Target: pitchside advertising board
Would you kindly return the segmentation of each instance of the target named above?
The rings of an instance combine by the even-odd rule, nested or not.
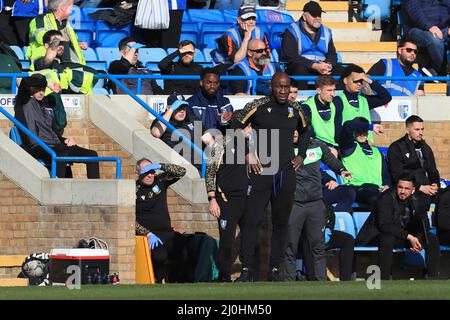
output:
[[[372,121],[397,122],[401,122],[411,115],[416,113],[417,108],[416,103],[416,99],[401,97],[394,98],[389,104],[371,110]],[[148,105],[156,112],[159,114],[163,114],[166,108],[166,104],[167,96],[148,96]],[[227,96],[235,110],[241,109],[248,103],[259,97],[250,96],[246,97],[238,96]],[[309,96],[299,96],[297,100],[301,102],[306,100]],[[153,121],[154,117],[149,114],[149,121]],[[188,99],[188,96],[184,97]]]

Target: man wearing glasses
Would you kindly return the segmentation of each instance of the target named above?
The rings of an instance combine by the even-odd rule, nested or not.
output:
[[[186,169],[180,166],[172,164],[152,163],[149,159],[143,158],[136,162],[136,173],[137,177],[136,188],[136,220],[135,229],[136,235],[147,236],[151,251],[152,261],[155,271],[156,282],[161,283],[167,275],[167,268],[166,263],[172,252],[174,236],[174,231],[171,225],[167,202],[167,189],[185,175]],[[156,173],[157,170],[163,172]]]
[[[323,25],[321,15],[324,12],[318,3],[314,1],[307,2],[303,9],[303,14],[300,20],[291,24],[283,34],[282,49],[287,61],[287,71],[289,75],[326,75],[339,74],[340,68],[337,62],[337,53],[333,42],[331,30]],[[307,81],[298,81],[300,91],[307,89]]]
[[[257,27],[256,24],[257,13],[254,7],[246,6],[240,8],[238,12],[237,25],[234,26],[226,31],[225,34],[216,40],[217,48],[210,53],[215,63],[234,64],[238,62],[246,57],[249,41],[253,39],[258,39],[263,41],[268,49],[267,54],[270,58],[270,49],[267,36],[264,31]]]
[[[270,60],[268,56],[266,44],[262,41],[257,39],[254,39],[249,42],[246,58],[229,68],[229,74],[235,76],[268,76],[272,77],[276,71],[276,67]],[[231,93],[235,95],[252,95],[252,80],[230,81]],[[256,86],[256,95],[270,95],[270,90],[269,86],[270,80],[264,80],[258,79]]]
[[[400,42],[397,49],[397,59],[381,59],[374,65],[371,68],[368,72],[368,74],[373,76],[404,77],[410,77],[411,79],[422,76],[420,72],[414,69],[413,65],[416,61],[418,51],[416,42],[409,38],[403,38]],[[423,81],[388,80],[380,81],[380,82],[389,92],[393,96],[402,96],[425,95]]]
[[[340,140],[342,125],[347,121],[360,117],[365,118],[370,124],[372,123],[370,109],[385,105],[392,100],[391,94],[382,86],[378,82],[367,77],[363,69],[359,66],[350,63],[342,72],[341,77],[344,87],[343,92],[338,95],[332,100],[336,110],[335,121],[335,133],[336,139]],[[362,94],[361,91],[364,87],[365,90],[376,92],[376,94]],[[383,133],[381,126],[376,126],[375,133],[379,134]],[[368,140],[373,144],[373,135],[371,131],[368,136]],[[340,145],[340,141],[336,141]]]
[[[167,56],[159,62],[158,67],[163,75],[199,75],[204,67],[194,61],[195,55],[195,44],[189,40],[184,40],[179,45],[177,50]],[[165,93],[169,94],[176,92],[179,94],[191,94],[199,87],[198,80],[192,80],[183,79],[179,80],[164,80],[164,89]],[[178,61],[173,61],[178,57]]]

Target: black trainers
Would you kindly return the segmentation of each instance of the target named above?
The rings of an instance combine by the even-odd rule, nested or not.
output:
[[[268,277],[268,281],[276,282],[278,281],[282,281],[284,280],[280,270],[279,269],[275,267],[269,272]]]
[[[247,268],[242,268],[241,274],[240,275],[236,280],[236,282],[253,282],[253,278],[249,269]]]

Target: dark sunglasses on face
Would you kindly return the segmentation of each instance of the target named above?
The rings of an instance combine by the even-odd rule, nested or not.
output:
[[[189,55],[194,55],[194,52],[190,51],[186,51],[188,52],[185,52],[181,54],[182,56]]]
[[[406,52],[409,53],[414,52],[415,55],[416,53],[417,55],[418,51],[417,49],[409,48],[405,48]]]
[[[249,49],[249,50],[256,53],[260,53],[258,54],[266,52],[267,49],[265,48],[261,49],[253,49],[255,50]]]
[[[357,83],[362,84],[364,80],[362,79],[357,79],[359,80],[354,80],[353,83],[355,84],[359,84]]]

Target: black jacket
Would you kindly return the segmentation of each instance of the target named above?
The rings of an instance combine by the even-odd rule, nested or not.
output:
[[[439,190],[437,205],[436,203],[435,215],[434,215],[436,219],[435,224],[439,233],[441,231],[446,231],[450,230],[450,186],[445,187],[447,188]]]
[[[417,237],[424,236],[426,231],[428,235],[430,225],[427,214],[426,208],[423,204],[426,202],[421,200],[422,195],[418,193],[413,194],[404,204],[399,200],[396,194],[396,188],[390,188],[381,194],[376,203],[375,207],[357,236],[356,242],[358,246],[363,246],[373,241],[380,233],[393,235],[396,238],[406,240],[409,233]],[[401,216],[404,216],[407,208],[409,209],[409,222],[405,222],[403,226]]]
[[[421,148],[424,160],[423,166],[421,166],[419,159],[416,153],[414,144],[405,134],[405,136],[391,144],[388,150],[388,163],[390,172],[394,183],[399,179],[401,175],[405,173],[409,174],[413,174],[416,180],[416,190],[422,185],[426,185],[435,183],[439,186],[440,180],[439,172],[437,169],[433,151],[423,139]]]

